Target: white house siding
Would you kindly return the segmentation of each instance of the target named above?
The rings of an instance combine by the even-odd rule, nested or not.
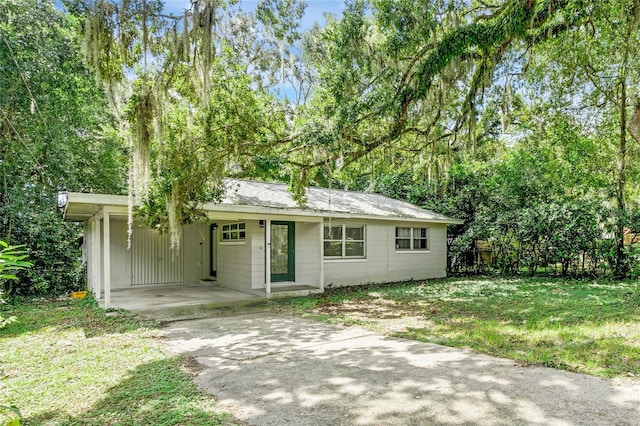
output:
[[[314,223],[296,222],[295,227],[295,283],[301,285],[308,285],[316,287],[320,287],[321,252],[323,244],[320,238],[320,232],[319,227],[322,223]]]
[[[366,259],[324,260],[324,285],[355,285],[373,282],[385,282],[442,277],[446,275],[446,225],[372,220],[346,220],[332,219],[332,225],[346,224],[366,226]],[[181,247],[176,253],[169,249],[169,237],[154,230],[134,225],[131,249],[127,250],[127,224],[125,219],[110,217],[111,288],[116,289],[136,285],[193,282],[209,276],[209,224],[194,224],[184,227]],[[258,220],[245,220],[246,241],[229,243],[220,241],[222,225],[240,221],[218,221],[217,280],[221,285],[238,289],[264,289],[265,271],[265,229],[260,227]],[[317,222],[295,222],[295,283],[320,287],[323,244],[319,227],[324,225]],[[395,226],[410,227],[427,227],[429,231],[429,251],[400,252],[395,249]],[[98,265],[97,271],[90,261],[88,273],[93,287],[99,280],[94,276],[101,275],[102,261]],[[92,246],[91,221],[87,221],[86,246]],[[101,244],[97,244],[97,256],[100,260]],[[102,220],[99,227],[102,240]]]
[[[320,286],[320,251],[322,246],[319,235],[319,223],[295,222],[295,283],[301,285]],[[252,281],[251,289],[261,289],[265,287],[265,229],[259,227],[259,222],[246,221],[248,236],[250,231],[251,260],[250,264]],[[273,287],[290,285],[292,283],[272,283]],[[279,219],[277,220],[285,220],[289,218]]]
[[[239,221],[219,221],[217,234],[219,239],[218,245],[217,266],[217,282],[224,286],[237,289],[251,289],[254,278],[254,261],[259,262],[259,258],[258,253],[260,245],[260,240],[264,241],[264,229],[260,228],[258,220],[241,220]],[[245,227],[246,237],[244,241],[236,242],[225,242],[220,239],[222,234],[221,229],[224,224],[239,222],[245,222]],[[262,254],[262,261],[264,264],[264,254]],[[256,277],[258,272],[255,273]]]
[[[366,225],[366,259],[325,260],[324,268],[325,286],[332,285],[343,286],[379,282],[389,282],[413,279],[420,279],[437,278],[446,276],[446,224],[434,224],[399,222],[367,221],[348,221],[332,220],[333,227],[343,223],[349,224]],[[428,251],[395,251],[395,226],[406,227],[425,227],[429,229]]]
[[[250,234],[251,248],[251,258],[250,265],[246,265],[251,267],[251,289],[261,289],[265,287],[265,229],[258,227],[258,229]]]
[[[295,222],[295,283],[320,287],[320,258],[321,242],[319,236],[318,223]],[[250,250],[250,261],[248,257],[244,265],[236,265],[233,267],[251,271],[251,289],[263,289],[265,285],[265,229],[259,226],[259,221],[245,221],[247,233],[246,243]],[[228,253],[223,253],[231,247],[238,247],[233,245],[229,246],[222,244],[218,260],[222,256],[227,257]],[[219,274],[225,275],[226,271],[222,272],[226,267],[219,267]],[[225,285],[229,285],[222,277],[218,280]],[[273,283],[272,286],[285,285],[291,285],[282,283]],[[239,284],[234,288],[247,288]]]

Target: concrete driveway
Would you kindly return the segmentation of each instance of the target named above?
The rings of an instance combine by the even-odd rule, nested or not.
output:
[[[264,312],[258,312],[167,323],[166,328],[168,343],[175,352],[192,355],[203,367],[195,380],[198,385],[213,395],[238,418],[254,425],[409,425],[454,424],[635,425],[640,424],[640,383],[619,383],[548,368],[516,365],[511,361],[442,346],[382,336],[356,327],[342,327]]]

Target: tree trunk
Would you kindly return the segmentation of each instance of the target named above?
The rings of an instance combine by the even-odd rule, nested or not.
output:
[[[623,277],[627,275],[628,269],[624,247],[624,236],[625,222],[624,218],[626,209],[625,191],[626,181],[626,138],[627,116],[627,90],[626,73],[624,73],[621,79],[620,118],[620,126],[619,147],[617,161],[617,187],[616,194],[617,210],[615,239],[616,253],[615,277]]]

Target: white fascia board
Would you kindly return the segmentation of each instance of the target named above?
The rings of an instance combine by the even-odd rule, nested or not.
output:
[[[67,204],[64,209],[63,216],[64,220],[79,221],[85,221],[96,215],[100,215],[101,210],[106,207],[112,208],[112,214],[119,215],[126,214],[128,209],[128,197],[124,196],[103,194],[96,194],[69,192],[68,197]]]
[[[108,206],[128,206],[128,197],[120,195],[100,194],[69,192],[68,195],[68,204],[74,203],[75,204],[92,204]],[[135,205],[139,204],[138,202],[134,202]]]

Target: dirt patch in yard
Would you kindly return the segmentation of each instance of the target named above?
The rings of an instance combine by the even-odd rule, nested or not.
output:
[[[423,307],[414,306],[383,298],[375,293],[371,293],[372,298],[364,300],[348,301],[337,303],[328,303],[312,310],[315,315],[330,315],[348,320],[344,322],[357,322],[383,334],[394,334],[403,332],[413,329],[422,329],[434,327],[435,323],[426,316]]]

